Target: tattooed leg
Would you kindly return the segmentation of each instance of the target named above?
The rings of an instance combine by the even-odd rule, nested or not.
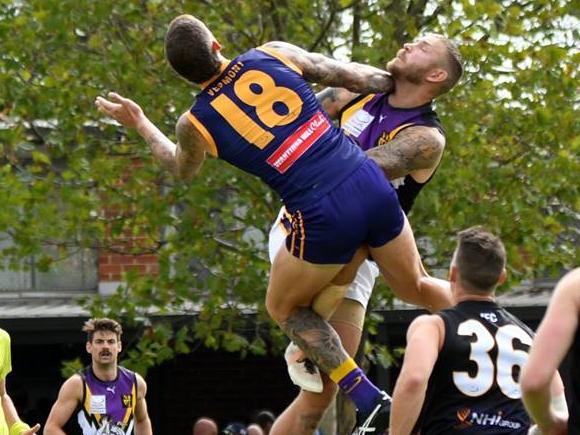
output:
[[[330,324],[309,308],[300,307],[280,325],[284,331],[307,355],[322,370],[326,373],[330,373],[338,367],[349,358],[340,341],[339,337]]]

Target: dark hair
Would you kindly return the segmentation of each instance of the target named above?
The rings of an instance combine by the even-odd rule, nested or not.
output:
[[[202,83],[208,80],[219,71],[221,65],[221,61],[218,55],[213,51],[211,46],[212,42],[208,29],[201,21],[190,15],[181,15],[174,19],[170,24],[165,37],[165,47],[166,57],[172,68],[181,76],[193,83]]]
[[[272,411],[264,409],[259,411],[255,414],[253,418],[253,422],[257,423],[260,427],[265,428],[268,424],[272,424],[274,423],[276,418]]]
[[[504,246],[500,239],[481,227],[472,227],[458,233],[458,245],[455,255],[455,264],[458,270],[461,281],[467,291],[471,291],[477,293],[488,293],[494,290],[505,267],[506,261],[506,254]]]
[[[243,423],[237,422],[232,422],[234,423],[229,423],[222,431],[222,435],[247,435],[248,432],[246,427]]]
[[[82,331],[87,333],[87,341],[92,342],[95,331],[107,331],[114,332],[116,335],[118,340],[120,340],[122,333],[122,328],[120,324],[116,321],[108,318],[93,318],[95,319],[90,319],[84,323]]]
[[[449,39],[439,34],[430,33],[429,35],[434,37],[443,42],[446,48],[446,55],[445,64],[448,75],[447,77],[439,89],[438,95],[444,94],[451,90],[457,83],[460,79],[463,73],[463,58],[457,46]]]

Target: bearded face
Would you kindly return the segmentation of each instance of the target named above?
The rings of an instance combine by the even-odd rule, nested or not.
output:
[[[393,76],[395,80],[402,80],[410,83],[419,85],[425,82],[425,77],[435,68],[439,68],[445,55],[445,48],[439,40],[429,37],[425,37],[411,43],[405,44],[403,48],[398,51],[396,56],[387,63],[386,68]]]

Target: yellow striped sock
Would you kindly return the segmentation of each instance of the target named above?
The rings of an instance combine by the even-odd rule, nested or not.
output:
[[[337,384],[356,368],[358,368],[358,366],[352,357],[347,359],[341,365],[330,373],[329,376],[332,381]]]

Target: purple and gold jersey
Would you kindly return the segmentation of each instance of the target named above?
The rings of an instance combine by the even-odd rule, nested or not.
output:
[[[83,398],[77,414],[77,427],[82,435],[98,435],[102,434],[129,435],[134,435],[134,417],[137,395],[137,382],[136,373],[119,366],[117,379],[113,381],[103,381],[97,378],[90,367],[85,368],[80,374],[83,381]]]
[[[301,69],[277,52],[267,47],[261,47],[244,53],[226,65],[218,76],[204,85],[188,115],[191,122],[202,134],[209,145],[211,153],[235,166],[260,178],[277,192],[289,208],[300,207],[326,194],[357,169],[366,159],[364,153],[331,122],[321,108],[312,90],[303,77]]]
[[[436,127],[443,135],[444,132],[440,122],[430,103],[414,108],[398,108],[391,106],[388,102],[388,94],[381,93],[357,97],[342,109],[339,116],[341,126],[347,135],[355,140],[360,147],[364,150],[379,146],[386,146],[399,132],[408,127],[415,126],[421,126]],[[410,211],[415,200],[420,191],[431,179],[422,184],[418,182],[410,175],[390,181],[396,190],[402,209],[406,214]]]

